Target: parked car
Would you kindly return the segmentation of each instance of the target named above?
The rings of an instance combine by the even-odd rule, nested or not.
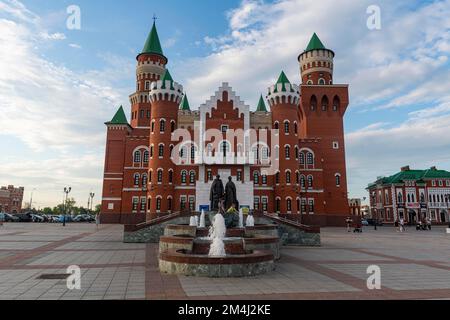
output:
[[[73,222],[73,220],[72,216],[68,215],[59,215],[58,217],[58,221],[59,223],[63,223],[65,221],[66,223]]]
[[[73,219],[73,222],[84,222],[86,221],[83,215],[77,215],[79,216],[75,216]]]
[[[22,214],[15,214],[13,215],[19,219],[18,222],[32,222],[32,216],[31,218],[32,214],[30,213],[26,213]]]
[[[51,218],[50,219],[49,222],[52,223],[57,223],[61,222],[59,220],[59,216],[57,215],[53,215],[49,217]]]
[[[35,214],[31,214],[32,223],[33,222],[37,223],[41,223],[45,222],[44,216],[43,218],[42,216]]]
[[[362,225],[365,226],[369,226],[369,222],[367,220],[363,219],[364,220],[361,220]]]

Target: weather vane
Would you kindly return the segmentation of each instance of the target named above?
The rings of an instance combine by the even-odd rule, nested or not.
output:
[[[157,19],[158,19],[154,13],[153,18],[155,24]]]

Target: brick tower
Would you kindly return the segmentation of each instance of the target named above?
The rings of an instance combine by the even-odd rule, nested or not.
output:
[[[343,118],[349,103],[348,85],[333,84],[334,52],[326,48],[315,33],[306,49],[298,58],[300,65],[302,84],[301,83],[300,124],[300,139],[317,139],[316,165],[321,167],[324,193],[323,197],[324,213],[329,214],[349,214],[346,171],[345,152]]]
[[[174,208],[173,198],[175,191],[174,175],[176,166],[171,159],[171,145],[173,144],[171,140],[172,132],[177,128],[179,106],[183,95],[183,87],[174,81],[167,69],[162,79],[151,83],[149,95],[152,108],[151,112],[150,133],[150,150],[149,173],[148,210],[151,219],[156,217],[158,213],[166,213],[171,212]]]
[[[131,126],[134,128],[145,127],[149,127],[151,115],[151,106],[148,94],[150,90],[150,84],[153,82],[161,79],[165,72],[165,67],[169,60],[164,56],[157,31],[155,23],[153,23],[153,26],[142,51],[137,57],[136,78],[136,92],[130,95],[131,111]]]
[[[269,93],[267,97],[272,111],[272,128],[279,131],[279,145],[275,147],[274,153],[272,157],[279,160],[279,172],[275,177],[274,185],[275,203],[275,212],[293,213],[297,197],[296,182],[296,173],[299,169],[295,151],[298,144],[298,130],[299,126],[298,110],[300,94],[298,86],[291,84],[283,71],[276,84],[269,88]]]

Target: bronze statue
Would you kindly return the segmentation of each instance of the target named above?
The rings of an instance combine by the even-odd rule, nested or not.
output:
[[[232,176],[227,179],[229,180],[225,188],[225,210],[227,210],[231,208],[233,204],[236,206],[237,206],[236,186],[232,180]]]
[[[222,180],[221,180],[219,175],[217,175],[215,180],[213,181],[210,192],[210,199],[211,211],[217,211],[219,208],[219,201],[224,198],[223,197],[224,193],[224,188]]]

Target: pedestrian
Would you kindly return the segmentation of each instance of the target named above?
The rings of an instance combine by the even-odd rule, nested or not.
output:
[[[395,224],[396,232],[399,232],[400,230],[400,224],[398,219],[396,219]]]
[[[432,226],[432,222],[430,217],[427,217],[426,220],[426,225],[429,231],[430,230],[431,232]]]
[[[400,232],[404,232],[405,231],[404,224],[404,220],[402,217],[400,220]]]
[[[0,227],[3,226],[5,218],[5,214],[0,212]]]
[[[352,220],[349,216],[346,220],[347,230],[350,234],[351,231],[351,226],[353,221]]]
[[[98,232],[100,221],[100,213],[97,213],[95,220],[96,224],[96,229]]]

